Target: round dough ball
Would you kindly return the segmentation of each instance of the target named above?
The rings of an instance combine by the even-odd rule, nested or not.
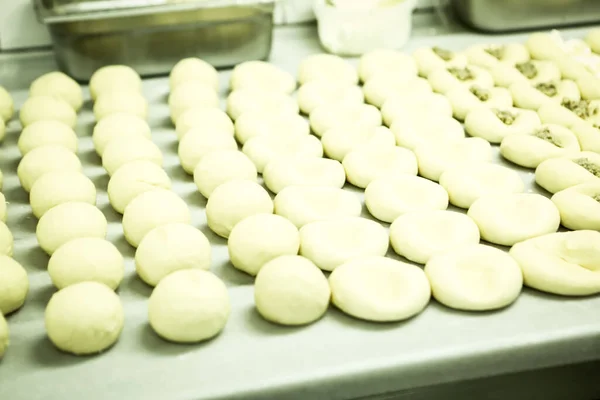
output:
[[[171,189],[171,181],[167,173],[160,167],[151,161],[145,160],[135,160],[127,163],[117,169],[108,182],[107,192],[110,203],[114,210],[122,214],[129,203],[140,194],[152,190]]]
[[[453,113],[454,117],[459,120],[463,121],[470,112],[483,107],[491,109],[504,109],[512,107],[513,103],[513,99],[511,93],[508,89],[496,87],[484,89],[474,85],[469,87],[459,86],[449,91],[446,96],[452,105]]]
[[[293,255],[287,255],[275,258],[264,265],[256,277],[254,288],[254,299],[257,310],[261,316],[267,320],[278,324],[291,326],[308,324],[318,320],[326,313],[330,301],[331,291],[327,279],[319,269],[308,259]]]
[[[264,169],[263,174],[264,183],[270,191],[276,194],[285,188],[291,186],[326,186],[342,188],[346,179],[344,169],[339,161],[314,157],[293,157],[289,158],[278,158],[270,162]]]
[[[343,164],[347,178],[350,183],[360,188],[365,188],[374,180],[380,178],[406,174],[411,175],[416,175],[418,169],[417,160],[413,152],[404,148],[392,146],[368,146],[351,151],[344,159]]]
[[[35,182],[30,191],[29,200],[33,213],[37,218],[41,218],[47,211],[56,206],[68,202],[84,202],[92,205],[96,205],[96,189],[94,183],[86,176],[82,173],[77,171],[60,170],[49,172],[43,175]]]
[[[230,303],[228,291],[224,283],[215,275],[207,271],[196,269],[187,269],[174,272],[161,280],[152,293],[149,300],[149,322],[154,331],[161,337],[166,340],[179,343],[194,343],[209,339],[217,335],[223,330],[230,314]]]
[[[308,115],[315,109],[325,104],[340,103],[351,105],[361,104],[365,101],[363,92],[359,86],[320,80],[315,80],[306,83],[301,86],[298,91],[297,98],[300,109],[303,113]]]
[[[83,104],[83,93],[79,84],[73,79],[62,72],[54,71],[53,72],[47,73],[34,80],[30,87],[29,94],[31,97],[38,96],[53,96],[58,97],[69,103],[72,108],[76,111],[80,110]]]
[[[341,84],[356,85],[359,80],[356,69],[342,58],[338,56],[330,54],[313,54],[303,59],[300,64],[298,75],[298,81],[302,84],[315,80],[335,82]]]
[[[535,32],[530,34],[525,43],[525,45],[529,51],[533,59],[544,60],[552,60],[560,58],[566,55],[563,45],[563,40],[558,32],[553,32],[549,33],[543,32]]]
[[[491,69],[501,62],[513,65],[519,63],[530,61],[530,55],[528,50],[523,44],[517,43],[508,43],[510,44],[496,45],[474,45],[468,48],[465,53],[469,63],[486,69]]]
[[[54,171],[69,171],[82,172],[82,167],[81,162],[75,154],[65,147],[57,145],[44,145],[36,148],[30,151],[23,157],[18,166],[17,172],[21,185],[25,191],[29,192],[36,180],[40,178],[43,174]]]
[[[12,118],[14,111],[14,102],[10,94],[4,87],[0,86],[0,117],[4,122],[8,122]]]
[[[360,199],[353,193],[339,188],[324,186],[288,186],[276,195],[274,201],[275,213],[286,218],[298,228],[312,222],[343,217],[359,217],[363,208]]]
[[[529,83],[535,85],[546,82],[557,81],[561,79],[561,73],[559,68],[554,62],[548,61],[543,61],[534,60],[516,64],[510,64],[500,63],[490,70],[492,76],[494,81],[497,86],[508,87],[517,82]]]
[[[523,276],[518,263],[510,256],[503,251],[492,247],[478,244],[460,247],[433,256],[427,263],[424,270],[430,282],[433,296],[439,302],[451,308],[472,311],[483,311],[499,309],[508,306],[516,300],[521,292],[523,284]]]
[[[9,336],[9,332],[8,325],[4,317],[0,311],[0,358],[1,360],[3,356],[10,343]]]
[[[386,101],[398,94],[402,94],[409,93],[414,96],[426,95],[432,93],[432,87],[426,79],[410,75],[377,75],[365,83],[363,87],[364,96],[367,102],[379,108],[381,108]]]
[[[565,227],[572,230],[600,230],[600,182],[592,182],[578,185],[560,191],[553,195],[551,199],[559,211],[561,218],[561,224]]]
[[[140,194],[128,203],[124,211],[122,223],[125,238],[130,245],[136,248],[139,246],[143,238],[152,230],[160,226],[173,223],[184,223],[188,224],[192,221],[190,211],[186,203],[176,194],[170,190],[157,188],[156,190],[147,191]]]
[[[4,179],[2,171],[0,169],[0,190],[2,189],[3,185],[3,179]]]
[[[432,116],[441,116],[452,117],[453,111],[451,104],[445,96],[437,93],[421,94],[416,96],[406,93],[404,94],[396,94],[384,103],[381,109],[382,118],[385,125],[390,126],[397,121],[414,121],[432,118]]]
[[[149,139],[142,137],[125,137],[113,139],[109,142],[104,151],[102,159],[102,164],[110,177],[122,166],[132,161],[145,160],[151,161],[160,167],[163,162],[163,156],[159,147]]]
[[[142,118],[133,114],[123,113],[114,113],[103,118],[95,125],[92,136],[93,144],[98,155],[102,157],[106,148],[111,141],[118,138],[144,138],[151,139],[151,130],[149,124]]]
[[[458,87],[470,87],[474,85],[486,89],[494,87],[494,80],[491,74],[486,70],[476,66],[469,65],[464,67],[451,67],[434,70],[428,77],[429,82],[434,90],[439,93],[445,94]]]
[[[587,34],[585,38],[586,43],[591,49],[594,53],[600,53],[600,29],[598,28],[592,28]]]
[[[102,283],[87,281],[71,285],[59,291],[52,296],[46,308],[45,315],[45,323],[47,334],[51,342],[60,350],[77,355],[85,355],[98,353],[110,347],[118,340],[124,325],[124,314],[123,307],[118,295],[107,286]]]
[[[376,127],[382,125],[382,119],[381,114],[375,106],[363,104],[330,103],[321,106],[312,111],[309,117],[310,125],[314,133],[319,137],[323,136],[328,130],[334,127],[345,126],[357,126]]]
[[[529,109],[537,111],[542,106],[548,104],[560,104],[565,100],[572,100],[579,101],[581,98],[578,86],[574,81],[567,80],[552,82],[544,82],[533,85],[528,82],[516,82],[510,85],[509,89],[514,101],[515,106],[521,108]]]
[[[596,76],[583,76],[578,78],[576,83],[581,93],[581,98],[588,100],[595,100],[600,99],[600,79]],[[596,66],[594,67],[597,71],[598,67],[598,57],[596,54],[596,61],[595,59]]]
[[[345,126],[337,126],[327,130],[321,139],[322,146],[327,157],[341,162],[347,154],[356,149],[372,146],[381,146],[394,147],[396,143],[394,135],[387,127],[379,126],[375,127],[369,126],[355,126],[347,125]]]
[[[344,263],[356,257],[369,256],[384,256],[387,252],[389,245],[389,237],[386,229],[378,223],[361,217],[343,217],[341,218],[317,221],[304,225],[300,230],[300,254],[313,262],[321,269],[327,271],[332,271]]]
[[[103,238],[85,237],[72,239],[59,247],[52,255],[48,263],[48,271],[53,283],[59,290],[71,285],[87,281],[99,282],[114,290],[119,286],[123,279],[125,268],[123,257],[115,245]]]
[[[560,215],[558,210],[551,200],[539,194],[525,193],[516,194],[501,194],[481,197],[472,204],[467,215],[472,218],[479,227],[482,239],[499,245],[510,246],[527,239],[549,233],[556,232],[560,224]]]
[[[4,194],[0,193],[0,221],[6,223],[7,219],[7,202],[5,197]]]
[[[442,141],[457,140],[465,137],[465,133],[462,125],[455,119],[446,115],[429,114],[422,118],[400,119],[396,119],[390,128],[394,135],[396,144],[403,147],[413,150],[418,146],[425,143]]]
[[[151,286],[155,286],[168,275],[176,271],[184,269],[196,269],[209,270],[211,265],[211,248],[210,243],[206,237],[201,231],[186,223],[173,223],[156,227],[145,235],[135,253],[135,265],[137,273],[142,280]]]
[[[487,162],[492,160],[492,150],[490,144],[486,140],[479,138],[465,138],[460,140],[437,142],[432,142],[418,146],[415,150],[419,168],[419,175],[437,182],[440,178],[443,172],[451,168],[456,167],[474,162]]]
[[[290,94],[294,92],[296,88],[296,81],[293,75],[270,63],[263,61],[252,60],[240,63],[233,69],[230,80],[230,87],[232,91],[245,88],[275,91]]]
[[[252,181],[256,181],[258,176],[256,167],[248,157],[241,152],[234,150],[223,150],[212,152],[203,157],[194,170],[194,181],[200,193],[207,199],[215,189],[222,184],[232,180],[245,179]]]
[[[525,135],[530,133],[540,127],[541,123],[540,119],[535,111],[514,108],[498,109],[490,109],[483,107],[472,111],[465,117],[465,129],[469,135],[476,137],[480,137],[492,143],[500,143],[504,138],[515,135]]]
[[[540,163],[535,172],[535,179],[537,184],[549,192],[554,193],[582,183],[600,182],[600,155],[596,153],[586,151],[559,158],[549,159]]]
[[[96,120],[98,121],[110,115],[118,113],[124,113],[137,116],[143,119],[147,119],[148,109],[148,103],[144,96],[140,93],[136,92],[120,90],[116,90],[104,93],[97,97],[93,110]]]
[[[296,158],[319,158],[323,156],[323,147],[319,139],[311,135],[280,136],[270,135],[256,137],[251,139],[243,146],[242,151],[254,164],[259,173],[263,173],[267,165],[274,160]]]
[[[60,145],[77,154],[78,146],[78,137],[72,128],[59,121],[49,120],[41,120],[33,123],[23,129],[19,137],[17,145],[20,151],[23,156],[35,148],[47,145]]]
[[[422,312],[428,304],[431,296],[431,291],[429,283],[422,269],[412,265],[384,257],[362,257],[350,260],[339,266],[329,277],[329,282],[332,294],[332,303],[342,311],[354,317],[369,321],[388,322],[405,320]]]
[[[295,99],[290,96],[283,93],[270,91],[263,91],[255,89],[241,89],[231,92],[227,99],[227,113],[234,121],[243,114],[247,112],[266,112],[274,114],[299,113],[299,107]]]
[[[418,72],[417,66],[415,60],[409,55],[396,50],[388,49],[376,49],[362,55],[359,61],[358,71],[361,81],[366,82],[372,78],[381,75],[412,76],[416,76]]]
[[[61,122],[72,128],[77,124],[77,115],[73,108],[65,101],[59,98],[51,96],[37,96],[28,98],[21,108],[19,114],[21,123],[24,128],[38,121],[45,120],[53,120]]]
[[[203,158],[205,156],[211,152],[225,150],[237,150],[237,144],[233,136],[225,133],[212,131],[207,131],[200,128],[191,128],[181,140],[178,147],[178,155],[182,167],[188,174],[192,175],[196,167]]]
[[[273,203],[267,191],[257,183],[249,180],[232,180],[217,187],[213,192],[208,200],[206,207],[206,211],[207,223],[210,229],[218,235],[224,238],[228,238],[234,226],[243,219],[252,215],[266,213],[268,214],[273,212]],[[239,199],[243,199],[242,203]]]
[[[9,256],[2,254],[0,257],[0,315],[6,315],[20,308],[24,303],[29,290],[29,282],[27,272],[19,263]]]
[[[234,135],[234,124],[226,113],[217,108],[209,108],[204,107],[200,108],[191,108],[182,113],[177,120],[176,129],[178,140],[181,140],[186,133],[193,128],[201,129],[205,131],[228,134],[232,136]]]
[[[301,136],[310,134],[310,127],[307,121],[297,113],[281,114],[274,114],[270,112],[246,113],[238,118],[235,123],[235,138],[243,145],[249,140],[258,136],[293,136],[297,135]]]
[[[215,91],[219,91],[219,78],[218,71],[210,64],[203,60],[193,57],[180,60],[173,68],[170,74],[169,81],[171,91],[181,84],[193,81],[198,81],[210,87]]]
[[[3,221],[0,224],[0,255],[4,255],[11,256],[13,255],[14,243],[13,235],[7,225]]]
[[[385,177],[374,180],[368,185],[365,191],[365,204],[370,214],[379,220],[390,223],[394,221],[401,215],[415,211],[422,210],[445,210],[448,206],[448,193],[439,185],[423,178],[409,175],[398,175]]]
[[[95,71],[89,82],[90,93],[93,100],[97,99],[101,93],[110,92],[117,90],[122,91],[141,92],[142,86],[142,81],[138,73],[129,66],[121,65],[110,65],[108,66],[102,67]]]
[[[521,193],[525,190],[525,186],[518,172],[512,169],[496,164],[484,162],[473,162],[448,169],[440,177],[439,183],[448,193],[450,203],[461,208],[468,209],[475,201],[481,197],[489,195],[497,195],[515,193]]]
[[[435,46],[431,48],[418,48],[413,54],[413,58],[414,58],[421,76],[428,77],[433,71],[444,68],[453,67],[459,67],[461,68],[467,66],[468,60],[465,54],[454,52]]]
[[[391,245],[395,252],[409,260],[421,264],[426,264],[430,259],[438,254],[444,253],[460,247],[478,244],[480,239],[479,229],[472,219],[461,213],[443,210],[419,210],[404,214],[395,219],[390,228]]]
[[[1,143],[4,139],[6,135],[6,124],[3,119],[0,118],[0,141]]]
[[[217,92],[211,87],[199,81],[189,81],[181,84],[171,91],[168,101],[172,123],[176,124],[180,116],[186,111],[190,109],[207,108],[219,108],[219,97]]]
[[[571,132],[575,135],[578,140],[580,146],[582,151],[588,151],[598,153],[600,153],[600,131],[597,126],[586,121],[582,121],[575,124],[570,127]]]
[[[62,245],[74,239],[88,237],[105,238],[107,233],[107,220],[101,211],[93,205],[83,202],[68,202],[57,205],[46,212],[39,220],[36,230],[36,234],[39,245],[45,252],[51,255]]]
[[[234,267],[251,275],[256,275],[266,263],[280,256],[291,255],[297,255],[299,250],[300,242],[299,232],[295,225],[283,217],[271,214],[257,214],[246,217],[234,226],[229,236],[228,243],[228,249],[231,262]]]

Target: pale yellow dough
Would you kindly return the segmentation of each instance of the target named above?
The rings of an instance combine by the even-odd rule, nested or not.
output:
[[[364,93],[358,85],[339,83],[321,80],[314,80],[303,84],[298,90],[297,97],[299,106],[302,113],[309,115],[315,109],[325,104],[340,103],[351,105],[364,103]]]
[[[431,48],[418,48],[412,55],[417,65],[420,76],[428,77],[435,70],[448,67],[464,67],[468,64],[468,60],[465,54],[454,52],[439,48],[435,47]],[[440,55],[444,55],[443,59]]]
[[[181,84],[195,81],[200,82],[210,87],[216,91],[219,89],[219,78],[218,71],[211,65],[205,61],[195,57],[191,57],[180,60],[171,71],[169,78],[170,89],[173,90]]]
[[[30,191],[29,200],[33,213],[37,218],[41,218],[47,211],[56,206],[68,202],[84,202],[92,205],[96,205],[96,189],[94,183],[86,176],[82,173],[77,171],[53,171],[43,175],[35,182]]]
[[[250,159],[241,152],[234,150],[222,150],[212,152],[204,156],[194,170],[194,181],[199,191],[205,198],[209,198],[213,191],[222,184],[232,180],[245,179],[252,181],[256,181],[258,176],[256,167]]]
[[[360,104],[330,103],[319,107],[312,111],[309,117],[311,128],[315,135],[321,137],[330,129],[336,127],[349,125],[358,126],[369,126],[374,127],[382,125],[382,115],[374,105]]]
[[[230,80],[230,90],[234,90],[246,88],[277,91],[287,94],[291,94],[296,88],[296,81],[293,75],[285,71],[274,65],[264,61],[253,60],[243,62],[235,66],[232,72]]]
[[[214,151],[227,150],[237,150],[237,144],[233,136],[222,132],[215,132],[198,128],[191,128],[179,142],[178,151],[179,159],[182,167],[188,174],[192,175],[196,167],[204,156]]]
[[[72,171],[81,172],[82,168],[81,162],[75,154],[65,147],[58,145],[45,145],[34,149],[30,151],[22,158],[17,169],[17,174],[19,178],[21,185],[25,191],[29,192],[36,180],[40,178],[43,174],[53,171]]]
[[[339,126],[331,128],[322,136],[321,141],[325,155],[330,158],[341,162],[347,154],[356,149],[371,146],[381,146],[394,147],[396,143],[394,135],[387,127],[380,126],[376,127],[366,126]]]
[[[172,123],[176,125],[180,117],[189,109],[210,108],[219,108],[219,97],[217,92],[211,87],[199,81],[190,81],[179,85],[171,91],[168,100]]]
[[[50,96],[36,96],[30,98],[25,101],[20,110],[19,116],[21,123],[24,128],[38,121],[47,120],[53,120],[61,122],[72,128],[77,124],[77,114],[69,103],[59,98]]]
[[[27,272],[22,265],[7,255],[0,255],[0,315],[7,315],[17,310],[23,306],[29,291],[29,281]],[[0,343],[1,348],[3,343]]]
[[[416,117],[413,119],[396,119],[390,128],[394,135],[396,144],[399,146],[414,150],[420,145],[425,143],[443,141],[464,139],[465,133],[462,125],[455,119],[446,115],[433,114],[424,115],[420,118]]]
[[[489,71],[479,67],[470,65],[462,68],[458,67],[442,68],[433,71],[428,77],[429,82],[434,90],[439,93],[445,94],[458,87],[463,86],[470,87],[474,85],[484,88],[490,88],[494,86],[494,80]]]
[[[576,185],[558,192],[553,195],[551,199],[559,210],[561,217],[561,224],[568,229],[577,230],[593,230],[600,231],[600,182],[590,182]]]
[[[17,144],[21,153],[23,156],[35,148],[47,145],[61,145],[76,154],[78,147],[78,137],[71,127],[61,122],[52,120],[43,120],[35,122],[23,129],[21,133]]]
[[[452,117],[453,113],[452,105],[444,95],[435,93],[429,94],[422,94],[418,96],[414,96],[410,94],[396,94],[386,101],[381,109],[382,118],[385,125],[390,126],[397,121],[417,121],[423,119],[427,119],[433,116],[443,116]]]
[[[80,85],[73,79],[62,72],[54,71],[44,74],[33,81],[30,87],[29,94],[31,97],[36,96],[56,96],[66,101],[75,111],[79,111],[83,104],[83,94]]]
[[[110,141],[103,152],[102,164],[110,177],[121,167],[132,161],[145,160],[150,161],[161,167],[163,163],[163,156],[159,147],[149,139],[144,137],[125,137],[121,138],[116,138]]]
[[[359,61],[358,70],[359,76],[362,82],[366,82],[375,76],[384,75],[411,76],[416,76],[418,72],[417,64],[413,58],[409,55],[396,50],[386,49],[376,49],[362,55]]]
[[[142,118],[138,116],[126,113],[115,113],[105,117],[96,124],[93,131],[92,138],[96,152],[101,158],[106,148],[111,141],[126,138],[144,138],[151,139],[151,130],[149,124]]]
[[[110,115],[118,113],[124,113],[134,115],[146,120],[148,113],[148,103],[144,96],[141,93],[129,91],[114,90],[109,92],[103,93],[97,97],[93,109],[96,120],[99,121]]]
[[[523,44],[517,43],[508,43],[510,44],[490,45],[473,45],[464,52],[470,64],[476,65],[483,68],[491,69],[499,63],[515,64],[529,61],[530,57],[529,51],[527,49]]]
[[[342,188],[346,180],[344,168],[341,163],[335,160],[313,157],[293,157],[289,158],[278,158],[267,164],[263,172],[263,177],[265,184],[269,190],[276,194],[290,186],[326,186]]]
[[[227,112],[231,119],[235,121],[243,114],[247,112],[268,112],[276,114],[283,113],[299,113],[299,107],[297,101],[292,97],[284,93],[245,88],[236,90],[230,93],[227,99]]]
[[[296,113],[276,114],[267,111],[265,112],[253,112],[245,113],[236,120],[235,125],[235,137],[242,146],[249,140],[258,136],[283,136],[308,135],[310,132],[310,127],[307,121],[303,117]]]
[[[176,133],[179,141],[193,128],[200,130],[217,133],[224,133],[233,136],[234,134],[234,124],[225,112],[217,108],[210,108],[201,107],[197,108],[191,108],[182,113],[180,117],[178,118],[176,126]]]
[[[503,139],[511,136],[526,135],[537,129],[541,126],[541,120],[535,111],[529,110],[519,109],[511,107],[505,108],[484,108],[476,108],[467,114],[464,124],[466,132],[473,137],[479,137],[484,139],[491,143],[500,143]]]
[[[386,101],[397,94],[408,94],[416,96],[432,93],[432,87],[426,79],[410,75],[385,75],[381,74],[373,77],[364,84],[363,89],[365,99],[368,103],[381,108]]]
[[[279,159],[300,158],[321,158],[323,155],[323,147],[319,139],[312,135],[261,135],[248,140],[242,148],[243,153],[253,162],[258,172],[263,173],[267,165],[271,162]]]
[[[505,109],[513,106],[513,99],[510,91],[505,88],[497,87],[484,89],[476,86],[466,87],[461,86],[451,90],[446,95],[449,101],[452,105],[454,118],[463,121],[470,112],[480,107]]]
[[[115,90],[137,92],[141,92],[142,82],[140,77],[135,70],[128,66],[122,65],[111,65],[102,67],[95,71],[90,80],[89,84],[91,96],[93,100],[97,99],[101,93],[110,92]]]
[[[310,81],[321,80],[336,82],[343,84],[354,85],[358,83],[359,79],[356,69],[342,58],[338,56],[330,54],[313,54],[303,59],[299,65],[298,76],[298,80],[300,84],[304,84]]]
[[[584,183],[600,182],[600,155],[593,152],[584,151],[563,157],[548,159],[539,164],[535,172],[535,179],[537,184],[551,193],[555,193],[573,186]]]

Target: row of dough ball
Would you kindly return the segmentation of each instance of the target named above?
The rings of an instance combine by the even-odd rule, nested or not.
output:
[[[27,273],[23,266],[10,256],[2,254],[0,257],[0,360],[9,346],[9,328],[5,316],[16,311],[22,307],[29,291],[29,281]]]

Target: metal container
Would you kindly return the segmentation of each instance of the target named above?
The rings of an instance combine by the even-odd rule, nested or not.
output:
[[[167,74],[180,59],[188,57],[200,57],[216,67],[229,67],[246,60],[267,59],[271,49],[275,0],[89,0],[85,1],[69,0],[34,0],[38,18],[47,25],[51,36],[58,65],[66,73],[79,81],[87,81],[97,68],[111,64],[127,64],[143,76]]]
[[[476,29],[489,32],[507,32],[511,31],[595,23],[600,22],[600,0],[451,0],[452,5],[460,19],[470,26]]]

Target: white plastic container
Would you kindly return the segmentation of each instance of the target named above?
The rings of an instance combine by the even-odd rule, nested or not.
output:
[[[358,56],[371,50],[384,48],[397,49],[403,47],[409,39],[412,28],[412,13],[417,0],[387,1],[387,5],[375,6],[362,6],[335,7],[327,3],[327,0],[315,0],[314,10],[318,21],[318,32],[321,43],[329,52],[347,56]]]

